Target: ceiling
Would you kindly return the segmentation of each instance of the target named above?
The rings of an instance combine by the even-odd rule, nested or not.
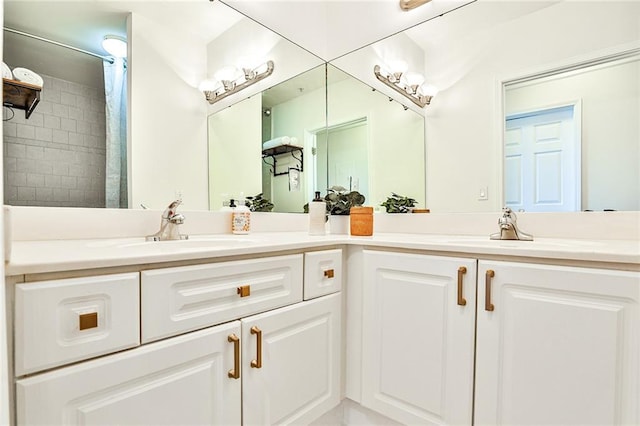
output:
[[[410,28],[405,33],[424,49],[435,45],[443,39],[465,35],[550,5],[559,1],[434,0],[409,12],[401,11],[397,0],[166,0],[144,1],[102,0],[59,1],[55,0],[4,0],[5,26],[70,45],[102,55],[108,54],[100,47],[103,38],[107,33],[126,37],[126,19],[130,12],[140,14],[162,26],[189,33],[207,44],[243,18],[243,14],[328,61],[403,30]],[[13,41],[23,37],[5,32],[5,56],[17,57],[12,65],[30,67],[27,61],[40,60],[33,67],[40,70],[57,62],[61,74],[67,75],[69,64],[84,60],[88,65],[76,66],[78,78],[87,78],[87,67],[101,67],[101,61],[63,48],[54,48],[52,54],[38,51],[52,48],[44,43],[31,40],[26,49],[21,45],[12,51]],[[20,54],[30,57],[21,60]],[[417,25],[428,20],[427,25]],[[56,76],[55,71],[47,74]]]

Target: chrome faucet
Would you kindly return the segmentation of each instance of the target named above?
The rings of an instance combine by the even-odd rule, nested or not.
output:
[[[147,241],[183,240],[188,239],[188,235],[180,234],[179,229],[179,225],[184,224],[185,216],[180,213],[177,213],[177,207],[183,202],[180,200],[175,200],[166,208],[162,214],[160,227],[159,231],[152,235],[146,237]]]
[[[533,236],[519,230],[517,226],[517,218],[514,212],[509,207],[503,208],[503,213],[502,217],[498,219],[498,223],[500,231],[490,235],[490,239],[495,240],[512,240],[533,241]]]

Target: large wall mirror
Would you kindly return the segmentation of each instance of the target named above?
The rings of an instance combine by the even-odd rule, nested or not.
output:
[[[640,210],[640,130],[637,119],[640,115],[640,50],[632,50],[620,54],[552,72],[527,77],[504,83],[505,132],[504,141],[504,190],[505,204],[515,210],[532,211],[629,210]]]
[[[275,212],[301,212],[316,190],[325,195],[328,188],[338,186],[363,193],[367,204],[377,207],[393,192],[415,198],[420,206],[425,201],[424,156],[424,117],[418,114],[331,65],[322,65],[211,115],[208,120],[209,132],[210,189],[211,210],[219,209],[230,199],[261,194],[273,204]],[[261,167],[256,167],[256,161],[262,157]]]
[[[158,24],[154,13],[134,15],[132,69],[142,70],[132,82],[134,118],[131,141],[132,208],[142,203],[158,209],[180,189],[185,198],[185,208],[219,210],[225,197],[262,194],[274,202],[274,211],[300,211],[315,190],[323,191],[335,184],[364,192],[369,205],[378,206],[392,191],[417,199],[420,206],[435,212],[497,212],[504,204],[530,211],[535,208],[514,203],[521,185],[516,177],[511,147],[516,133],[507,121],[522,119],[529,112],[551,107],[561,121],[568,103],[581,113],[580,168],[573,179],[580,201],[572,210],[638,210],[638,187],[639,139],[637,123],[639,97],[637,60],[624,55],[640,48],[637,25],[640,14],[640,3],[620,1],[605,2],[475,2],[331,61],[328,67],[320,66],[324,61],[292,43],[266,38],[280,48],[274,75],[258,88],[209,107],[197,89],[198,82],[238,50],[231,26],[246,28],[246,18],[218,2],[190,7],[222,7],[230,21],[206,41],[187,36],[184,9],[178,2],[157,2],[172,7],[173,23]],[[381,86],[373,74],[373,65],[395,56],[408,61],[413,71],[420,71],[441,90],[428,107],[420,109]],[[567,92],[561,98],[542,100],[543,84],[560,85],[574,80],[546,74],[551,70],[566,69],[588,81],[589,93]],[[251,154],[224,161],[232,153],[216,154],[215,141],[230,137],[251,139]],[[263,159],[264,143],[280,144],[286,137],[294,150]],[[617,55],[625,56],[591,70],[574,68],[576,64],[594,64]],[[5,180],[20,178],[6,176],[19,162],[6,164],[11,157],[5,144]],[[619,94],[616,102],[597,95],[606,88]],[[546,155],[544,167],[558,167],[558,156]],[[246,176],[253,183],[235,187],[230,183]],[[528,106],[522,101],[532,89],[536,100]],[[40,177],[28,181],[25,175],[25,185],[47,184]],[[222,117],[234,115],[236,110],[245,110],[236,121]],[[130,2],[81,2],[85,6]],[[543,76],[540,84],[522,77]],[[538,128],[549,137],[552,126]],[[243,29],[250,39],[263,39]],[[223,122],[237,124],[225,131]],[[553,192],[544,192],[542,199],[552,198]],[[560,210],[548,204],[542,210]],[[629,83],[622,83],[622,75],[630,77]],[[193,13],[188,19],[202,23]],[[295,96],[285,97],[278,88]],[[320,83],[308,86],[309,78]]]

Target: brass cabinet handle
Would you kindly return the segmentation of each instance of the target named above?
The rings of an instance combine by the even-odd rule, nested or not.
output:
[[[334,276],[334,269],[324,270],[324,277],[331,278],[335,277]]]
[[[250,285],[247,285],[243,286],[237,287],[237,294],[240,295],[241,298],[244,297],[250,296]]]
[[[457,283],[458,288],[456,289],[458,290],[457,295],[457,304],[461,306],[465,306],[467,302],[465,298],[463,296],[463,277],[466,273],[467,272],[467,268],[463,266],[462,266],[458,268]]]
[[[250,331],[253,336],[253,334],[257,335],[257,359],[251,361],[250,365],[254,368],[262,368],[262,332],[257,326],[253,326]]]
[[[228,378],[239,379],[240,377],[240,340],[238,336],[234,334],[228,335],[228,342],[233,343],[234,345],[234,368],[228,371]]]
[[[98,312],[92,312],[90,313],[80,314],[78,318],[79,322],[79,330],[83,330],[87,329],[96,328],[98,327]]]
[[[488,270],[486,271],[485,288],[485,310],[488,311],[494,311],[494,306],[491,302],[491,282],[493,277],[495,276],[495,272],[492,270]]]

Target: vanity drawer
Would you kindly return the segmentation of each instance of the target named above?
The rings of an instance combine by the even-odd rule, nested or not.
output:
[[[139,345],[139,273],[134,273],[118,274],[17,284],[15,298],[15,372],[18,376],[73,362]]]
[[[328,294],[340,291],[342,286],[342,249],[328,250],[315,252],[305,253],[304,292],[304,299],[307,300]]]
[[[303,254],[226,262],[144,271],[141,275],[141,290],[142,304],[141,313],[142,343],[148,342],[217,324],[245,316],[302,301]]]

